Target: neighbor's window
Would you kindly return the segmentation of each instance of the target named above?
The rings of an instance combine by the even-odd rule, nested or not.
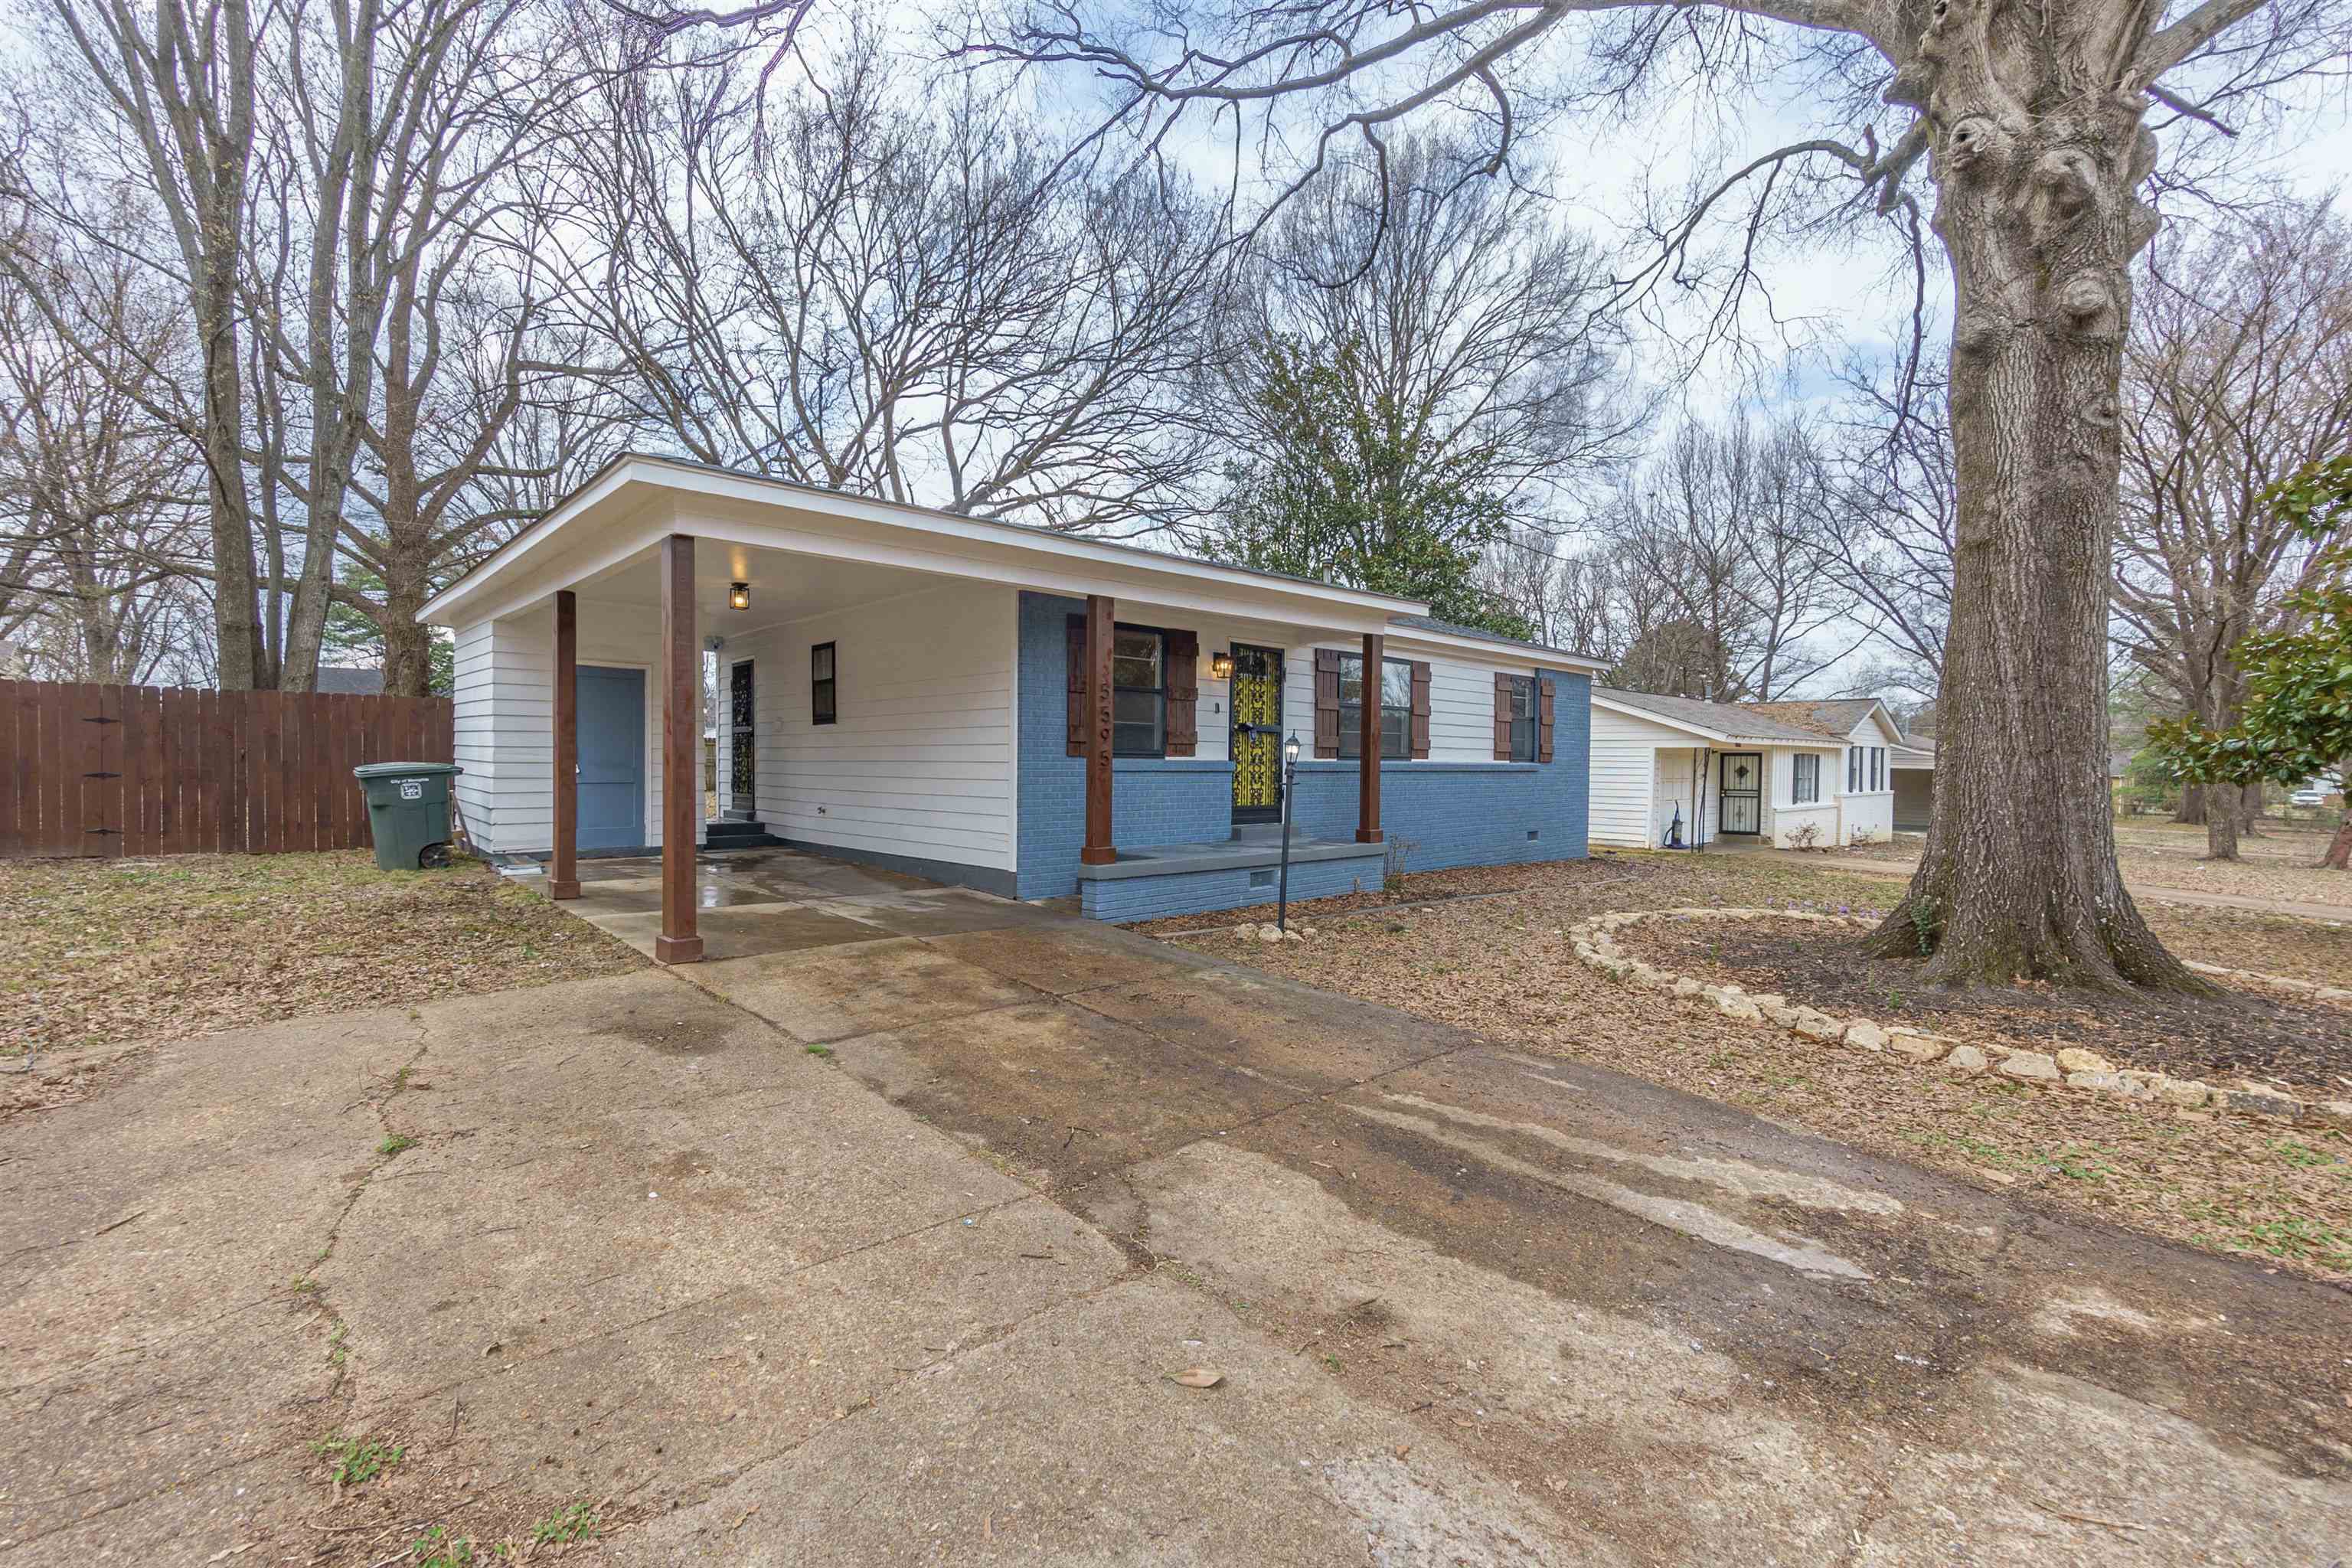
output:
[[[1847,793],[1858,793],[1863,789],[1864,748],[1856,746],[1847,748],[1846,789]]]
[[[1883,747],[1872,747],[1871,752],[1870,788],[1874,791],[1883,791],[1885,787],[1886,767],[1886,750]]]
[[[1816,804],[1820,798],[1820,777],[1822,758],[1817,753],[1798,753],[1793,756],[1792,805]]]
[[[1381,759],[1408,760],[1411,756],[1412,675],[1410,660],[1383,659],[1379,697]],[[1341,656],[1339,663],[1339,756],[1344,759],[1361,758],[1361,715],[1364,700],[1363,658],[1360,654]]]
[[[1115,627],[1112,647],[1113,721],[1113,755],[1159,757],[1165,753],[1165,635],[1159,630],[1121,626]]]
[[[836,646],[833,641],[813,646],[812,653],[812,723],[821,725],[834,724],[836,721]]]
[[[1532,675],[1511,677],[1510,713],[1511,733],[1511,757],[1514,762],[1536,762],[1538,758],[1538,731],[1539,712],[1537,680]]]

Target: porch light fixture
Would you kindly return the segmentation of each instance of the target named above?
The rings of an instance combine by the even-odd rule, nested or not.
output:
[[[1211,659],[1211,672],[1213,679],[1220,680],[1230,680],[1234,673],[1234,662],[1231,650],[1222,650],[1213,654]]]
[[[729,603],[731,609],[739,611],[748,610],[751,601],[750,587],[747,582],[737,581],[731,583],[729,596]]]

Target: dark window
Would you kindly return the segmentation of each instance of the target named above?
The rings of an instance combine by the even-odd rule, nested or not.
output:
[[[1817,803],[1820,798],[1820,785],[1821,756],[1813,753],[1794,754],[1791,798],[1792,804],[1801,805]]]
[[[1871,751],[1871,780],[1870,788],[1874,791],[1883,791],[1885,787],[1885,766],[1886,752],[1885,747],[1873,747]]]
[[[1511,760],[1515,762],[1534,762],[1538,760],[1539,728],[1539,710],[1537,679],[1530,675],[1511,677],[1510,707]]]
[[[1411,754],[1412,675],[1410,660],[1383,659],[1379,700],[1380,707],[1381,756],[1383,760],[1410,760]],[[1362,655],[1341,655],[1339,662],[1339,756],[1344,759],[1361,758],[1361,714],[1364,699]]]
[[[1166,637],[1161,631],[1121,626],[1115,627],[1112,645],[1113,725],[1113,753],[1118,756],[1162,757],[1165,753],[1166,726]]]
[[[821,725],[835,723],[837,715],[836,696],[836,645],[831,641],[812,647],[812,723]]]
[[[1847,751],[1846,789],[1848,793],[1856,793],[1863,789],[1864,747],[1849,747]]]

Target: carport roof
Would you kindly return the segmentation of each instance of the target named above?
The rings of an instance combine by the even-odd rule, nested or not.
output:
[[[841,547],[844,559],[884,560],[940,575],[965,575],[1060,593],[1100,592],[1152,602],[1176,594],[1302,623],[1329,621],[1336,630],[1393,631],[1409,639],[1465,649],[1482,644],[1525,649],[1536,663],[1597,668],[1591,657],[1433,620],[1425,602],[1019,522],[889,501],[660,455],[624,452],[425,605],[420,619],[455,627],[502,615],[652,545],[664,532],[702,532],[740,544],[821,555]]]

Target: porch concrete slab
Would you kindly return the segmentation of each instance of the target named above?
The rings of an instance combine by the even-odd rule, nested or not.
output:
[[[805,856],[756,864],[735,873],[753,882],[792,897],[832,896],[840,897],[871,896],[937,888],[938,884],[915,876],[882,868]]]
[[[1195,1056],[1136,1029],[1066,1003],[1046,1002],[839,1041],[834,1047],[841,1066],[894,1103],[974,1141],[1041,1188],[1060,1191],[1197,1139],[1215,1137],[1295,1101],[1298,1091]]]
[[[582,895],[577,900],[566,900],[566,908],[585,916],[649,912],[660,910],[662,882],[658,876],[583,881]],[[695,890],[696,908],[707,910],[782,901],[769,889],[705,873],[698,876]]]
[[[401,1361],[396,1377],[368,1377],[354,1424],[370,1430],[433,1433],[439,1465],[501,1476],[532,1518],[580,1498],[688,1496],[753,1461],[797,1447],[909,1380],[1071,1300],[1107,1287],[1128,1270],[1125,1259],[1100,1234],[1045,1200],[1031,1197],[845,1251],[794,1272],[764,1279],[711,1274],[703,1297],[672,1310],[632,1319],[606,1309],[591,1320],[594,1331],[546,1352],[524,1346],[467,1364],[461,1378],[421,1388]]]
[[[848,918],[868,922],[893,935],[930,938],[961,932],[991,931],[1010,927],[1050,923],[1055,917],[1033,906],[970,889],[933,889],[832,899],[824,906]]]
[[[1273,1078],[1304,1092],[1327,1093],[1408,1066],[1459,1044],[1459,1037],[1396,1012],[1274,979],[1259,972],[1205,963],[1180,978],[1113,984],[1080,991],[1072,999],[1088,1009],[1119,1019],[1208,1059]]]
[[[678,966],[679,976],[783,1029],[800,1042],[816,1044],[1039,1000],[1040,993],[961,962],[916,938],[860,941],[856,946]],[[874,936],[873,927],[858,927],[862,937]]]
[[[1354,1400],[1318,1363],[1241,1324],[1223,1306],[1162,1276],[1144,1276],[1040,1315],[1002,1338],[946,1358],[790,1451],[758,1464],[696,1505],[663,1516],[610,1543],[604,1561],[649,1568],[683,1563],[830,1564],[977,1563],[1200,1564],[1475,1563],[1498,1568],[1630,1561],[1610,1543],[1469,1465],[1444,1440]],[[1204,1363],[1225,1373],[1213,1389],[1182,1388],[1169,1374]]]
[[[888,933],[819,907],[803,903],[765,902],[705,910],[698,914],[697,928],[703,940],[705,963],[792,952],[877,940]],[[657,908],[654,913],[586,913],[591,922],[650,957],[663,921]]]
[[[1021,925],[935,936],[930,944],[963,961],[1051,994],[1063,994],[1106,986],[1147,986],[1155,983],[1181,983],[1201,973],[1208,962],[1186,952],[1112,929],[1039,915]]]

